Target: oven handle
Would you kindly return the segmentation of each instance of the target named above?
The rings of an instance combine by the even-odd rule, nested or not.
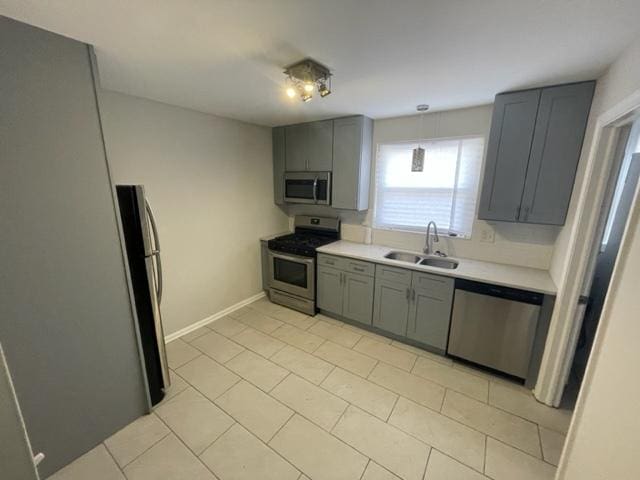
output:
[[[280,253],[276,253],[272,251],[269,251],[269,255],[273,258],[279,258],[290,261],[298,263],[313,264],[314,260],[313,258],[301,257],[286,255]]]
[[[315,176],[313,184],[313,197],[314,203],[317,203],[317,192],[318,180],[318,176]]]

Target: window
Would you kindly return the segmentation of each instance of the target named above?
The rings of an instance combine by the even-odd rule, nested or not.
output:
[[[429,221],[434,220],[442,233],[455,234],[462,237],[470,237],[475,214],[478,186],[485,140],[481,137],[462,138],[435,140],[417,143],[381,144],[378,149],[376,180],[376,197],[374,215],[374,228],[380,228],[424,232]],[[413,149],[419,146],[425,149],[424,168],[422,172],[411,172]]]

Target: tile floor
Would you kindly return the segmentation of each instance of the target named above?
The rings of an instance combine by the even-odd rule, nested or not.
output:
[[[50,478],[54,480],[217,480],[274,479],[281,480],[506,480],[553,479],[572,412],[549,408],[535,401],[528,391],[503,379],[321,315],[309,317],[262,299],[168,344],[167,348],[173,384],[165,399],[151,415],[140,418]]]

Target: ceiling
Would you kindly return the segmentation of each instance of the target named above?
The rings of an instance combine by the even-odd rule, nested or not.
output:
[[[418,103],[429,103],[433,111],[490,103],[497,91],[596,78],[640,32],[640,0],[219,0],[0,0],[0,13],[96,46],[101,82],[105,88],[239,120],[270,126],[342,115],[361,113],[376,118],[413,114]],[[285,96],[282,67],[309,55],[334,71],[332,95],[306,103]]]

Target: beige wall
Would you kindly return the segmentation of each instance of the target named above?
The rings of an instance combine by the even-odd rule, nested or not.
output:
[[[287,230],[287,217],[273,204],[271,135],[270,128],[256,126],[112,92],[100,91],[100,98],[106,146],[114,183],[144,184],[157,220],[162,250],[165,285],[162,307],[165,334],[170,334],[220,311],[261,291],[261,271],[259,255],[259,236]]]
[[[637,293],[640,282],[640,212],[638,195],[636,191],[635,210],[630,219],[627,234],[619,257],[593,350],[559,470],[558,478],[565,480],[635,479],[640,477],[640,459],[638,445],[640,434],[640,376],[637,369],[640,364],[640,349],[637,342],[640,337],[640,298]],[[640,88],[640,38],[621,55],[599,82],[594,105],[595,113],[603,112]],[[563,231],[554,258],[554,270],[560,275],[566,267],[561,261],[567,250]]]
[[[555,241],[559,228],[550,226],[517,224],[476,220],[473,229],[472,238],[465,239],[442,238],[440,248],[450,255],[481,260],[547,269],[549,268]],[[375,166],[375,152],[377,144],[409,141],[418,139],[441,138],[460,136],[479,135],[485,136],[485,151],[489,133],[493,106],[486,105],[477,107],[430,113],[425,115],[423,120],[417,115],[378,120],[374,121],[374,152],[373,161]],[[369,237],[373,243],[411,250],[422,250],[425,241],[424,235],[414,233],[374,229],[369,230],[373,223],[373,211],[375,188],[375,168],[372,169],[370,204],[369,212],[357,213],[334,210],[330,208],[297,206],[288,208],[289,214],[312,212],[318,214],[334,215],[339,214],[343,221],[343,238],[362,242]],[[482,229],[493,232],[495,240],[491,242],[483,242],[479,240]]]

